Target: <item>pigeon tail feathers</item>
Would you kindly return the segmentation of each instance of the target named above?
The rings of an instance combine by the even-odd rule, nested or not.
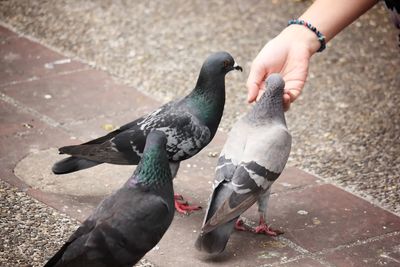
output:
[[[236,218],[231,221],[225,224],[220,226],[212,231],[207,233],[201,233],[198,237],[195,243],[195,247],[200,251],[205,252],[212,255],[216,255],[221,253],[224,251],[231,234],[234,229],[235,221],[238,219]]]
[[[53,165],[52,170],[54,174],[65,174],[70,173],[92,167],[101,164],[101,162],[97,162],[81,158],[73,157],[73,156],[61,160],[57,162]]]

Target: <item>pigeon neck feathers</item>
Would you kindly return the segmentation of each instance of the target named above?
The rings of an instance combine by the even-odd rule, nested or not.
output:
[[[146,140],[146,145],[144,149],[143,156],[131,178],[128,180],[127,185],[129,187],[136,187],[138,184],[147,188],[156,188],[164,186],[168,183],[172,183],[172,177],[171,172],[169,167],[169,163],[166,151],[166,139],[165,134],[158,131],[154,131],[149,134]]]
[[[198,115],[206,124],[217,119],[217,121],[220,114],[221,116],[224,108],[225,100],[225,89],[224,80],[223,77],[219,86],[217,81],[213,84],[203,86],[196,86],[195,88],[189,96],[191,106],[192,106],[198,111]]]
[[[199,75],[199,77],[195,87],[186,99],[187,103],[192,111],[193,111],[195,116],[210,129],[212,133],[215,133],[221,119],[223,113],[225,101],[225,73],[211,73],[203,66]]]

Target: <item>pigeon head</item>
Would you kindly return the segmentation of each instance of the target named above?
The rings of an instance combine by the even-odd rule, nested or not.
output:
[[[242,67],[236,64],[234,59],[233,58],[229,53],[225,52],[221,51],[223,52],[217,52],[210,55],[203,64],[201,71],[202,73],[206,73],[210,75],[224,75],[233,70],[238,70],[243,71]]]
[[[261,101],[266,101],[262,99],[267,99],[274,100],[274,102],[279,101],[277,102],[282,101],[284,91],[285,83],[283,79],[280,74],[276,73],[272,73],[267,79],[265,83],[265,91],[260,100]]]
[[[266,87],[265,91],[261,97],[256,103],[253,108],[251,112],[248,113],[248,119],[255,121],[262,121],[265,119],[276,118],[280,118],[284,120],[283,101],[283,95],[284,91],[285,83],[282,78],[279,74],[276,73],[269,76],[266,81]]]
[[[242,68],[236,64],[234,59],[229,53],[225,52],[217,52],[210,55],[204,62],[201,68],[200,72],[196,86],[196,89],[205,90],[212,90],[218,88],[225,89],[225,75],[229,72],[233,70],[238,70],[242,71]]]
[[[186,105],[190,108],[190,112],[196,116],[199,120],[209,128],[212,138],[215,134],[223,113],[225,101],[225,75],[232,70],[243,70],[240,66],[236,65],[232,56],[226,52],[218,52],[210,55],[204,62],[200,71],[196,85],[192,92],[184,99]]]

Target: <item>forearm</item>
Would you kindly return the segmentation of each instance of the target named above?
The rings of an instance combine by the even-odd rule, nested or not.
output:
[[[379,1],[375,0],[316,0],[299,18],[310,23],[326,36],[326,42],[327,42],[363,14],[375,5]]]

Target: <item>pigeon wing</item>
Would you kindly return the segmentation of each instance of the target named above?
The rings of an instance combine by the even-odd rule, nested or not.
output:
[[[168,137],[167,151],[170,158],[174,161],[179,161],[187,158],[197,153],[210,142],[211,136],[209,129],[204,125],[200,124],[196,117],[184,110],[175,110],[171,108],[172,103],[155,111],[146,117],[126,125],[108,135],[111,139],[107,141],[106,136],[96,140],[106,140],[105,142],[98,144],[92,141],[85,144],[60,148],[60,152],[74,156],[99,162],[103,162],[117,164],[137,164],[141,158],[147,134],[154,129],[162,130]]]
[[[231,180],[233,176],[236,166],[233,165],[231,160],[227,159],[223,156],[221,156],[218,161],[218,164],[216,168],[215,174],[215,178],[213,187],[213,191],[211,195],[203,222],[203,226],[215,212],[223,201],[228,197],[231,192],[228,188],[224,188]]]
[[[203,222],[203,226],[213,216],[216,211],[229,196],[232,192],[232,188],[228,188],[229,183],[231,182],[242,156],[244,152],[247,134],[246,131],[248,128],[246,124],[245,126],[242,119],[234,124],[228,135],[228,139],[226,141],[218,161],[215,171],[213,190]]]
[[[98,220],[96,227],[89,235],[85,245],[90,248],[91,247],[96,248],[96,250],[104,253],[98,253],[104,257],[108,257],[105,252],[112,250],[112,255],[119,255],[116,261],[121,263],[126,262],[135,262],[142,258],[146,252],[153,248],[159,241],[165,232],[171,222],[174,210],[169,208],[165,200],[158,196],[140,192],[136,192],[135,196],[128,192],[125,196],[120,196],[118,202],[113,205],[111,216]],[[99,246],[99,240],[104,240],[104,247]]]

